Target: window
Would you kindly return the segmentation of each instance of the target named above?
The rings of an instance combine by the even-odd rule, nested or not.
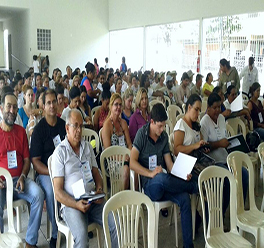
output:
[[[231,16],[227,16],[207,19],[203,20],[203,47],[202,51],[203,59],[203,71],[206,75],[209,71],[213,73],[215,79],[218,79],[219,64],[220,58],[225,58],[230,61],[230,65],[236,67],[239,74],[244,66],[248,65],[248,58],[252,55],[255,59],[255,66],[257,67],[259,74],[259,82],[262,82],[264,78],[263,68],[264,38],[264,30],[259,27],[259,23],[264,23],[264,12],[261,13],[255,13]]]
[[[146,68],[149,69],[153,68],[156,71],[161,71],[176,70],[178,75],[181,76],[184,71],[192,70],[196,72],[198,51],[199,33],[199,20],[185,22],[169,24],[155,26],[151,26],[146,28]]]
[[[50,52],[51,48],[51,30],[45,29],[37,29],[37,44],[38,50],[49,50]]]
[[[117,31],[110,31],[110,57],[109,61],[110,67],[115,68],[113,69],[120,68],[122,61],[122,57],[124,56],[126,60],[127,67],[132,69],[132,72],[139,70],[143,65],[143,28],[132,28],[134,29],[129,29]]]

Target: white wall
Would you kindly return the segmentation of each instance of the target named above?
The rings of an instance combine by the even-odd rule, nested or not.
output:
[[[29,26],[29,12],[28,10],[24,10],[12,18],[5,21],[3,25],[4,29],[8,29],[8,34],[11,34],[11,40],[12,46],[11,50],[13,55],[14,55],[22,61],[27,65],[30,66],[29,59]],[[12,68],[15,72],[16,69],[20,69],[23,74],[28,68],[25,66],[21,64],[16,60],[12,59]]]
[[[93,61],[94,58],[97,57],[99,65],[104,65],[104,58],[109,55],[108,13],[108,0],[99,0],[95,1],[91,0],[47,0],[43,1],[21,0],[4,0],[0,2],[0,7],[23,8],[28,9],[28,24],[25,16],[21,22],[21,26],[28,28],[27,33],[28,40],[23,40],[25,51],[20,52],[26,64],[32,65],[32,56],[41,52],[42,56],[49,55],[50,61],[50,71],[57,67],[61,69],[63,74],[66,73],[65,69],[68,64],[74,69],[76,67],[83,69],[87,61]],[[51,51],[41,51],[37,50],[37,28],[47,29],[51,29]],[[10,26],[17,27],[19,23],[13,18],[5,22]],[[18,43],[13,43],[14,49],[20,49],[17,47]],[[23,66],[17,66],[23,71]],[[12,34],[12,42],[14,42],[14,37]],[[17,34],[21,37],[22,33]]]
[[[253,12],[264,11],[264,4],[263,0],[256,0],[252,1],[246,0],[193,0],[184,0],[186,1],[178,0],[157,0],[153,1],[145,0],[135,0],[131,1],[127,0],[109,0],[109,30],[125,29],[135,27],[152,25],[170,23],[203,18],[207,17],[221,16]]]
[[[3,28],[3,24],[4,23],[0,22],[0,67],[4,67],[5,66],[4,59],[4,37]]]

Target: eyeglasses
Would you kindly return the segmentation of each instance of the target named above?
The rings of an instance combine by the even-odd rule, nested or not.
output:
[[[82,125],[84,124],[79,125],[70,123],[68,125],[72,127],[73,127],[74,130],[78,130],[78,129],[82,130],[84,126]]]

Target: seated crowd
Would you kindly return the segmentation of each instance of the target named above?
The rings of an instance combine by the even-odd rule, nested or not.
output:
[[[254,129],[264,140],[264,112],[262,103],[258,100],[260,93],[260,83],[254,82],[249,88],[249,100],[240,111],[232,112],[230,107],[240,90],[240,82],[237,71],[224,58],[220,62],[221,71],[216,88],[212,85],[213,79],[212,73],[208,73],[203,85],[203,75],[197,74],[193,84],[194,73],[190,70],[183,73],[179,86],[176,79],[177,71],[159,72],[149,71],[132,73],[127,67],[123,57],[121,67],[115,71],[106,64],[105,68],[99,67],[96,61],[85,65],[86,70],[82,72],[77,68],[73,71],[68,65],[64,76],[59,68],[53,69],[52,78],[49,78],[49,68],[44,68],[43,72],[35,74],[31,67],[23,76],[18,71],[11,82],[7,73],[1,73],[0,78],[1,106],[0,117],[3,140],[0,146],[0,166],[7,169],[11,174],[15,186],[14,199],[23,199],[30,203],[30,214],[26,237],[26,247],[36,247],[44,202],[52,225],[52,235],[49,246],[55,248],[58,230],[54,212],[54,194],[62,206],[62,217],[70,229],[74,239],[74,247],[88,247],[88,239],[87,230],[88,220],[102,225],[102,212],[105,201],[102,199],[90,204],[85,200],[75,200],[71,185],[82,178],[87,193],[92,190],[102,194],[103,183],[98,162],[91,144],[82,138],[82,128],[94,129],[101,138],[101,151],[115,145],[125,147],[131,150],[131,156],[125,158],[124,169],[124,188],[129,189],[130,168],[141,176],[141,182],[145,194],[153,201],[169,200],[179,205],[181,209],[181,221],[184,247],[193,247],[191,204],[189,194],[198,194],[197,173],[188,174],[186,182],[170,174],[173,164],[172,157],[177,156],[179,152],[192,155],[194,151],[207,144],[211,147],[205,151],[215,160],[216,165],[227,169],[226,159],[228,154],[225,148],[229,145],[225,122],[226,118],[243,117],[246,124],[252,119]],[[173,130],[173,155],[169,146],[169,138],[165,130],[167,116],[164,96],[170,99],[171,104],[179,106],[185,114],[176,124]],[[4,232],[3,213],[6,199],[4,180],[0,178],[0,229]],[[113,216],[108,216],[112,243],[112,247],[117,247],[117,239]],[[229,183],[224,183],[224,213],[229,205]],[[248,174],[246,170],[242,172],[244,199],[245,201],[248,185]],[[54,187],[54,193],[48,170],[48,159],[53,153],[52,172]],[[31,162],[37,175],[34,181],[27,178]],[[203,118],[199,120],[203,100],[207,102],[207,108]],[[161,103],[155,104],[150,111],[149,103],[154,99],[159,99]],[[197,229],[201,219],[197,212]]]

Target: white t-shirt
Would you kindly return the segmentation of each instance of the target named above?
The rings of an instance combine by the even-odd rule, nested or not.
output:
[[[200,122],[201,126],[201,130],[203,137],[203,139],[207,142],[215,142],[227,137],[226,125],[224,116],[221,114],[218,116],[217,123],[216,123],[212,120],[208,114],[205,114],[201,121]],[[228,154],[225,148],[218,148],[208,153],[208,155],[215,159],[216,164],[217,163],[226,163],[226,161]]]
[[[18,94],[17,105],[18,103],[18,108],[22,108],[24,105],[24,93],[22,92]]]
[[[176,124],[174,128],[174,132],[179,130],[184,132],[185,133],[184,138],[183,145],[186,146],[197,143],[199,140],[200,142],[200,132],[198,131],[196,131],[189,127],[187,123],[182,119],[180,119]]]
[[[34,73],[39,73],[39,61],[38,60],[34,60],[33,63]]]

